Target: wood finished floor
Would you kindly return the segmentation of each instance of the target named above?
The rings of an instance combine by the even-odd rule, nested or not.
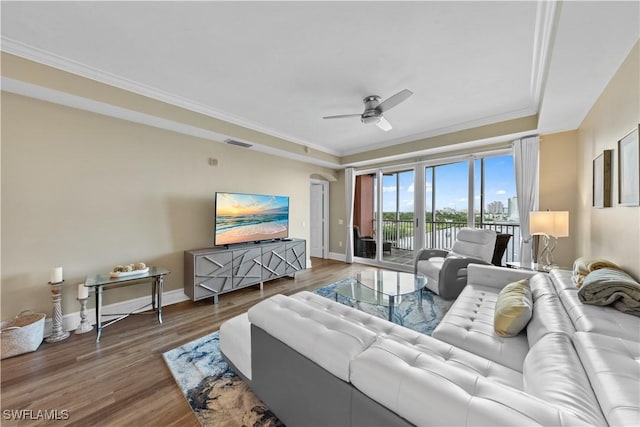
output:
[[[265,283],[263,292],[254,286],[222,295],[217,306],[211,304],[211,299],[195,302],[187,301],[163,308],[163,324],[158,324],[154,316],[131,316],[105,329],[100,343],[95,343],[95,328],[90,334],[74,335],[62,342],[51,344],[43,342],[37,351],[0,361],[1,425],[140,426],[200,426],[161,356],[164,352],[217,330],[222,322],[249,309],[254,304],[276,293],[289,294],[304,290],[313,290],[338,280],[369,266],[312,258],[312,268],[296,274],[295,279],[283,278]],[[17,422],[7,419],[7,410],[33,410],[34,417],[38,410],[68,410],[68,420],[47,422],[33,420]]]

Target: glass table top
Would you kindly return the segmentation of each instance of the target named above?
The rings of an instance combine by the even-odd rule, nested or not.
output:
[[[144,273],[134,274],[121,277],[111,277],[109,273],[98,274],[87,277],[85,284],[86,287],[93,287],[103,285],[111,285],[156,277],[166,275],[170,273],[167,269],[160,267],[149,267],[149,271]]]
[[[422,290],[426,283],[426,278],[421,275],[417,275],[410,273],[390,271],[366,270],[355,274],[346,284],[336,287],[336,294],[359,301],[385,306],[396,305],[400,303],[402,296],[409,295]]]

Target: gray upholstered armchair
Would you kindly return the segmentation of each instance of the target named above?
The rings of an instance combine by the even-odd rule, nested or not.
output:
[[[415,273],[424,275],[427,279],[426,288],[446,299],[453,299],[457,297],[467,283],[467,266],[472,263],[481,264],[491,264],[496,242],[496,232],[492,230],[465,228],[461,228],[458,233],[454,244],[451,250],[435,249],[423,249],[417,253],[415,260]]]

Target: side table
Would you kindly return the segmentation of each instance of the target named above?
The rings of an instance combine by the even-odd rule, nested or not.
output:
[[[99,274],[87,277],[85,284],[86,287],[93,287],[96,295],[96,329],[97,335],[96,342],[99,342],[103,329],[110,325],[123,319],[133,314],[144,314],[140,311],[150,306],[157,314],[158,322],[162,324],[162,304],[163,282],[164,276],[170,274],[169,270],[159,267],[150,267],[148,272],[124,277],[111,277],[109,273],[105,274]],[[104,289],[114,288],[138,284],[152,282],[152,288],[151,303],[145,305],[128,313],[120,313],[102,314],[102,298]],[[116,318],[108,320],[103,323],[102,316],[120,316]]]

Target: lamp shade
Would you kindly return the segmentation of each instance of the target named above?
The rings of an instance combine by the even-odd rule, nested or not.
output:
[[[568,211],[538,211],[536,212],[530,212],[529,223],[530,225],[529,230],[531,235],[540,234],[545,234],[556,237],[565,237],[569,236],[569,215]]]

